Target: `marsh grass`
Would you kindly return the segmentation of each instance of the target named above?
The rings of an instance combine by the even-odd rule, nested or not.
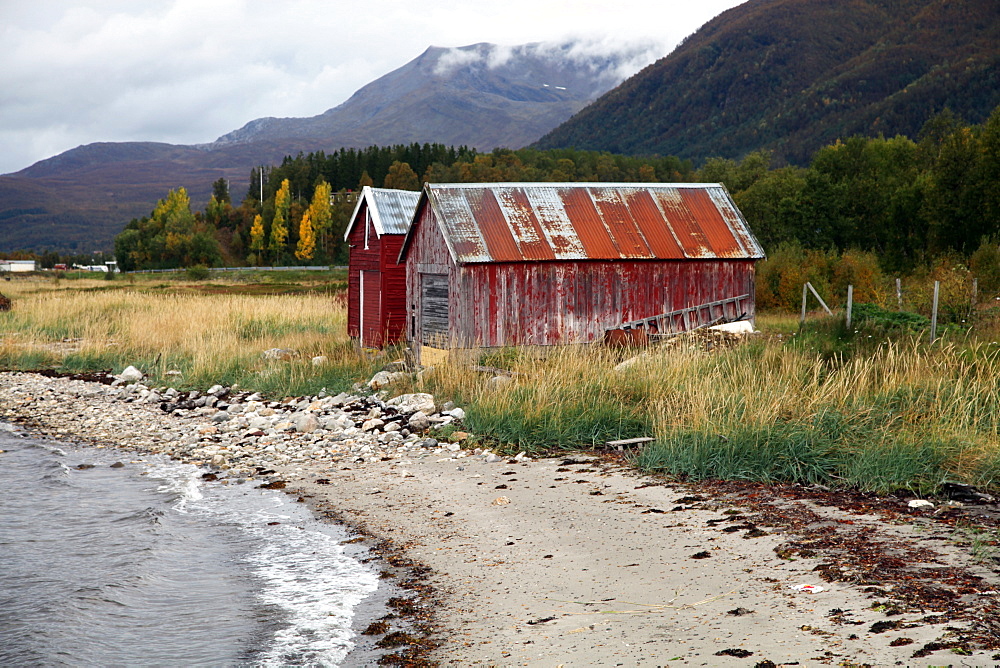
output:
[[[96,290],[88,282],[21,284],[10,290],[15,309],[0,315],[0,366],[10,369],[56,368],[67,371],[102,370],[118,371],[131,364],[148,373],[153,383],[177,383],[166,371],[180,370],[182,387],[205,388],[217,383],[239,386],[277,396],[314,393],[324,387],[339,391],[370,374],[376,363],[358,354],[346,335],[346,315],[341,299],[315,294],[260,296],[241,294],[205,294],[179,292],[161,292],[155,289]],[[299,355],[288,361],[262,359],[261,353],[271,347],[296,351]],[[329,363],[313,367],[311,358],[325,354]]]
[[[392,392],[429,391],[441,402],[451,399],[466,409],[466,426],[482,443],[535,454],[599,446],[609,440],[648,436],[656,438],[634,460],[640,468],[686,479],[716,478],[847,486],[882,492],[928,493],[948,479],[993,488],[1000,480],[1000,335],[995,324],[928,345],[922,333],[903,333],[889,339],[881,329],[847,331],[833,320],[798,329],[788,316],[758,320],[765,334],[731,347],[688,343],[639,351],[614,350],[601,346],[556,349],[543,358],[517,348],[481,352],[476,361],[511,372],[498,380],[466,364],[448,364],[393,386]],[[182,387],[203,389],[218,382],[260,392],[274,398],[346,390],[398,355],[398,350],[371,360],[347,339],[344,299],[315,293],[278,296],[191,291],[183,282],[114,282],[114,289],[98,289],[106,283],[65,280],[5,285],[15,309],[0,315],[0,367],[27,369],[54,367],[70,371],[120,369],[131,363],[151,375],[153,384],[177,384],[167,370],[181,370]],[[300,356],[287,361],[264,361],[260,352],[270,348],[294,349]],[[323,354],[330,362],[315,368],[310,358]]]
[[[729,348],[707,351],[695,345],[640,352],[634,362],[616,370],[624,355],[600,346],[560,350],[543,360],[505,353],[494,359],[508,361],[512,380],[499,384],[466,367],[450,366],[435,370],[418,389],[456,398],[466,408],[468,428],[517,449],[534,453],[602,445],[605,441],[643,436],[656,438],[634,461],[640,468],[692,480],[715,478],[846,486],[882,492],[906,491],[919,495],[935,490],[943,480],[960,480],[991,488],[1000,480],[1000,396],[996,379],[1000,370],[998,345],[971,342],[927,344],[916,337],[872,343],[864,338],[865,354],[842,355],[810,345],[809,339],[795,340],[766,336]]]

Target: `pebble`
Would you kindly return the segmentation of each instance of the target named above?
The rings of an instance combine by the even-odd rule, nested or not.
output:
[[[38,427],[45,433],[57,434],[63,439],[119,447],[137,452],[165,454],[181,461],[227,470],[230,475],[251,479],[276,466],[313,463],[344,464],[366,466],[406,458],[407,463],[447,455],[450,460],[472,456],[493,464],[504,459],[487,450],[465,451],[459,443],[441,444],[427,433],[431,425],[461,421],[465,412],[449,403],[447,416],[435,411],[432,395],[394,397],[386,401],[360,392],[300,397],[284,403],[268,401],[258,393],[241,392],[216,384],[204,391],[181,391],[171,387],[148,387],[138,381],[108,385],[65,378],[50,378],[30,373],[0,372],[0,405],[3,419]],[[402,471],[403,478],[413,476],[409,471]],[[519,461],[529,459],[521,452]]]

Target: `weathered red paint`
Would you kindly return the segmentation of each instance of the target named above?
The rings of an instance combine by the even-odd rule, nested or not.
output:
[[[606,332],[627,322],[749,293],[747,316],[753,318],[754,264],[764,255],[722,186],[644,186],[640,184],[482,184],[478,185],[427,185],[400,255],[406,262],[408,340],[419,349],[421,314],[420,274],[447,275],[449,292],[448,343],[452,347],[571,344],[603,340]]]
[[[365,210],[367,203],[362,203],[358,213],[362,216],[349,232],[347,239],[349,250],[348,281],[348,335],[359,339],[362,346],[377,348],[405,339],[405,266],[398,263],[398,257],[403,238],[402,234],[388,234],[378,235]],[[364,309],[361,308],[361,276],[363,271],[365,276],[364,295]],[[366,226],[368,237],[367,249],[365,243]]]

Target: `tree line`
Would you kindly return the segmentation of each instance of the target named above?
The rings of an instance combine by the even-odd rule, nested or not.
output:
[[[738,161],[713,157],[696,169],[691,162],[671,156],[628,156],[570,149],[499,149],[486,153],[465,147],[419,144],[319,152],[286,157],[280,165],[252,170],[249,187],[239,206],[234,206],[223,179],[214,184],[212,197],[204,212],[192,212],[183,191],[170,192],[147,217],[131,221],[116,241],[116,255],[121,268],[154,268],[200,264],[327,264],[347,261],[343,235],[362,185],[418,190],[424,182],[720,182],[725,184],[766,251],[773,255],[782,245],[824,253],[872,253],[882,271],[909,274],[926,269],[942,258],[968,263],[1000,245],[1000,107],[984,123],[971,126],[947,111],[929,120],[917,137],[851,137],[819,149],[806,167],[774,166],[769,152],[753,152]]]

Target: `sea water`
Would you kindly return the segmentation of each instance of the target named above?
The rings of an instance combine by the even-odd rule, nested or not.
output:
[[[11,426],[0,422],[0,605],[0,666],[340,666],[352,647],[354,607],[376,590],[378,579],[373,569],[344,553],[345,530],[317,521],[306,507],[280,491],[259,489],[259,482],[206,482],[204,470],[156,456],[51,443],[21,435]]]

